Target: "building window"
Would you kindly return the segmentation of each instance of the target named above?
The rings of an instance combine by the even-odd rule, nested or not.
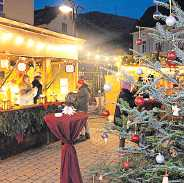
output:
[[[0,0],[0,16],[3,16],[3,10],[4,4],[4,0]]]
[[[66,23],[62,23],[62,33],[67,33],[67,24]]]

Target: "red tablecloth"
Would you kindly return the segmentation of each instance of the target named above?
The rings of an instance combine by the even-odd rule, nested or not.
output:
[[[44,117],[44,119],[47,125],[53,134],[65,144],[62,146],[61,167],[61,179],[60,179],[62,183],[83,183],[82,179],[79,166],[77,155],[74,145],[73,145],[78,136],[80,132],[84,126],[88,118],[87,114],[83,112],[80,112],[75,114],[72,116],[66,115],[60,116],[62,117],[57,117],[56,118],[54,114],[49,114]]]

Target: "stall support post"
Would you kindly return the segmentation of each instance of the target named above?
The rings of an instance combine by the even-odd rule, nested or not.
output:
[[[44,59],[43,62],[43,94],[46,98],[47,94],[47,90],[46,87],[47,79],[46,81],[47,76],[46,78],[47,72],[47,67],[46,69],[47,62],[46,64],[47,60],[48,59]]]

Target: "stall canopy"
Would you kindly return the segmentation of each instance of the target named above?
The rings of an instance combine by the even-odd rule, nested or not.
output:
[[[58,33],[26,24],[18,22],[4,18],[0,18],[0,53],[4,53],[9,54],[20,56],[37,57],[49,57],[69,59],[78,59],[78,50],[84,42],[84,40],[74,37]]]

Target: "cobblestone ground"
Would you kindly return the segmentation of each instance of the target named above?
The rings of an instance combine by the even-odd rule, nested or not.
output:
[[[0,160],[0,183],[59,183],[60,171],[60,142],[56,142],[56,143],[36,149],[30,150],[26,152],[17,155],[9,158],[5,160]],[[105,121],[103,118],[94,118],[89,120],[91,139],[76,145],[76,148],[78,155],[80,166],[84,181],[84,183],[92,183],[92,177],[87,175],[88,170],[94,165],[97,163],[95,162],[101,163],[109,161],[113,159],[116,155],[115,151],[118,145],[118,137],[112,134],[109,139],[107,144],[105,144],[101,137],[100,128],[101,130]]]

